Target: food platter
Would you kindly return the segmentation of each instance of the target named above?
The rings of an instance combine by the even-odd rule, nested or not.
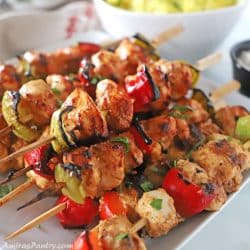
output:
[[[69,246],[80,232],[80,230],[74,230],[63,229],[56,218],[52,218],[48,221],[42,224],[40,228],[35,228],[16,238],[7,242],[4,241],[4,236],[11,232],[42,213],[46,211],[54,205],[55,199],[49,198],[41,201],[28,208],[17,212],[16,208],[33,197],[37,192],[36,188],[32,188],[1,208],[0,219],[2,225],[6,225],[5,227],[1,227],[0,232],[0,250],[15,249],[32,249],[39,248],[39,246],[44,246],[44,249],[51,249],[53,245],[64,250],[69,249]],[[235,197],[240,195],[241,190],[250,182],[250,172],[244,174],[244,180],[239,191],[236,192],[229,197],[225,205],[217,212],[205,212],[187,220],[186,222],[182,223],[175,228],[166,236],[154,240],[146,239],[147,246],[151,249],[157,250],[176,249],[180,249],[184,246],[196,235],[211,221],[219,215],[223,213],[223,209],[231,203]],[[212,81],[202,77],[200,80],[199,87],[203,82],[204,86],[203,88],[207,93],[216,87]],[[234,92],[229,98],[232,103],[237,103],[238,99],[244,100],[240,94]],[[93,33],[92,37],[96,42],[97,40]],[[247,106],[248,102],[246,97],[245,103]],[[22,182],[24,181],[20,180],[18,181]]]
[[[26,200],[34,196],[36,190],[30,190],[27,192],[19,196],[19,197],[3,207],[0,216],[1,224],[6,226],[0,229],[1,238],[0,247],[2,244],[2,249],[8,249],[11,247],[15,249],[32,249],[39,248],[43,249],[50,248],[55,244],[55,248],[68,249],[71,243],[79,232],[75,230],[63,230],[54,217],[40,227],[28,232],[12,241],[9,241],[8,244],[3,242],[3,237],[25,223],[48,209],[54,205],[54,199],[46,199],[33,206],[19,212],[16,212],[16,208]],[[180,225],[166,236],[156,240],[147,240],[149,248],[159,250],[180,248],[197,233],[211,220],[222,211],[215,213],[204,213],[197,216]],[[83,40],[87,40],[95,42],[99,42],[108,37],[104,34],[96,32],[90,32],[86,34],[82,34],[76,38],[65,41],[58,40],[56,46],[42,46],[42,49],[47,51],[55,48],[56,47],[60,48],[74,43],[76,41]],[[212,82],[204,78],[200,78],[200,87],[204,89],[206,92],[210,92],[215,86]],[[240,103],[244,105],[244,101],[246,108],[249,104],[247,99],[242,98],[237,94],[232,94],[229,98],[231,103]],[[248,183],[250,176],[246,173],[241,189]],[[240,192],[238,191],[230,197],[225,206]],[[37,46],[33,45],[32,48],[41,47],[40,45]]]

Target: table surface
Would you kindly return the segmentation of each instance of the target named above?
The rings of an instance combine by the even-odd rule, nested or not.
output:
[[[250,250],[250,240],[249,236],[250,226],[250,184],[248,184],[235,199],[232,203],[227,206],[224,210],[199,233],[194,238],[190,240],[182,250],[221,250],[225,249],[230,250]],[[230,61],[229,51],[232,46],[236,43],[243,40],[250,39],[250,3],[244,14],[230,35],[217,50],[223,52],[223,62],[203,74],[208,78],[219,82],[216,84],[218,84],[232,80],[231,59]],[[250,97],[247,105],[250,109]]]

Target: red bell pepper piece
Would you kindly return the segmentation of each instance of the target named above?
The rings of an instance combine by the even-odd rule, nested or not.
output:
[[[85,58],[81,61],[78,75],[79,79],[82,84],[84,89],[91,97],[95,98],[96,87],[97,86],[91,83],[91,79],[93,76],[93,67],[91,64],[90,60],[86,58]]]
[[[26,165],[29,166],[33,166],[33,170],[38,174],[45,178],[49,179],[50,180],[54,178],[53,172],[47,165],[50,148],[51,147],[49,144],[45,144],[36,148],[31,151],[24,154],[24,160]]]
[[[78,45],[84,56],[89,55],[89,56],[94,54],[98,52],[101,48],[100,45],[92,43],[83,42],[79,42]]]
[[[162,186],[167,192],[174,200],[175,207],[177,211],[181,216],[186,218],[194,215],[204,210],[211,202],[215,196],[213,193],[208,193],[203,190],[200,186],[191,183],[184,179],[177,168],[171,168],[168,172],[164,178]]]
[[[77,238],[73,244],[71,248],[71,250],[103,250],[102,245],[101,247],[100,239],[98,239],[98,233],[96,230],[92,230],[90,231],[83,231]]]
[[[129,130],[133,136],[135,141],[137,145],[144,153],[149,153],[147,154],[151,153],[152,149],[150,145],[152,143],[151,139],[147,138],[144,137],[138,130],[135,126],[131,126],[130,130]]]
[[[62,226],[70,228],[83,226],[84,225],[90,224],[98,214],[98,205],[95,201],[90,198],[86,198],[83,204],[79,204],[73,201],[67,197],[62,195],[58,199],[56,203],[57,205],[66,202],[66,208],[57,214],[57,218],[58,218]]]
[[[125,206],[119,196],[116,192],[106,192],[102,197],[100,201],[99,211],[100,215],[100,218],[103,220],[113,217],[115,215],[126,215],[127,211],[126,207]]]
[[[145,105],[159,98],[159,91],[157,87],[153,82],[152,78],[149,73],[146,66],[144,64],[137,73],[135,77],[127,80],[126,82],[125,80],[125,88],[128,94],[135,100],[134,104],[134,108],[135,112],[137,112],[142,111]]]

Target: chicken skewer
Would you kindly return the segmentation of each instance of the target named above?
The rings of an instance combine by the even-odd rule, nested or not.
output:
[[[143,212],[145,209],[145,205],[148,204],[148,202],[144,202],[142,203],[142,207],[143,207]],[[170,178],[170,177],[168,177],[169,180],[172,180],[173,179],[173,177]],[[163,184],[164,187],[167,188],[166,184]],[[249,163],[250,160],[250,155],[248,161],[246,163],[248,162]],[[184,182],[182,178],[180,178],[183,181],[183,183],[187,183],[185,181]],[[172,172],[174,172],[175,170],[174,168]],[[180,166],[182,168],[183,165],[180,165]],[[166,180],[164,181],[166,183]],[[202,164],[202,162],[200,162]],[[178,176],[178,174],[176,176]],[[169,190],[171,192],[171,190]],[[211,200],[208,200],[211,201]],[[148,214],[146,213],[146,214]],[[198,151],[197,151],[198,152]],[[197,167],[196,167],[197,168]],[[189,171],[189,170],[188,170]],[[195,170],[196,171],[196,170]],[[202,172],[202,171],[201,171]],[[211,176],[211,175],[210,175]],[[179,178],[179,177],[178,178]],[[228,183],[228,182],[227,182]],[[210,189],[210,188],[209,189]],[[151,204],[151,203],[150,203]],[[190,215],[189,216],[190,216]],[[142,224],[142,223],[141,224]]]
[[[26,187],[26,184],[23,185]],[[4,201],[1,203],[4,204]],[[36,144],[38,144],[36,143]],[[22,188],[20,187],[20,188]],[[172,135],[173,136],[173,135]],[[48,142],[48,141],[47,142]],[[36,146],[37,146],[37,145]]]
[[[20,151],[18,151],[10,155],[6,158],[2,159],[0,159],[0,163],[2,162],[9,161],[11,159],[21,155],[26,152],[27,152],[32,149],[44,144],[48,143],[48,142],[53,140],[53,137],[50,137],[43,140],[41,140],[29,145],[30,146],[25,147]],[[231,82],[227,84],[229,85],[234,87],[234,89],[237,89],[239,85],[238,86],[238,82]],[[211,97],[215,100],[218,98],[212,93],[217,93],[217,90],[215,90],[215,91],[211,93]],[[223,93],[225,94],[229,93],[227,91]],[[221,91],[220,97],[222,96],[222,92]],[[227,86],[228,85],[226,84],[223,86]],[[227,89],[226,87],[225,89]]]

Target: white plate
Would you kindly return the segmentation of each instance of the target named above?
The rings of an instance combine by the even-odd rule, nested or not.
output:
[[[99,42],[108,38],[105,33],[94,31],[90,31],[86,33],[78,33],[73,37],[69,39],[65,39],[65,18],[78,11],[80,6],[84,9],[83,5],[77,5],[77,9],[73,9],[73,5],[65,10],[54,13],[28,14],[1,18],[0,23],[0,54],[4,59],[9,58],[27,49],[44,47],[44,50],[49,50],[66,46],[81,40],[85,40]],[[13,231],[53,206],[55,199],[50,198],[42,201],[28,208],[17,212],[16,208],[33,197],[38,191],[34,188],[22,194],[16,199],[10,202],[1,208],[0,219],[1,224],[0,229],[0,249],[69,249],[69,247],[79,233],[79,230],[66,230],[61,227],[56,218],[52,218],[48,221],[41,225],[41,228],[35,228],[11,241],[4,242],[4,236]],[[230,196],[228,201],[220,211],[215,213],[203,213],[196,216],[179,225],[166,236],[155,240],[146,240],[149,249],[159,250],[176,249],[181,248],[209,222],[219,214],[223,212],[223,208],[228,205],[236,195],[239,195],[239,191]],[[237,93],[233,93],[226,99],[231,103],[244,105],[249,108],[249,99],[244,97]],[[215,86],[212,82],[202,77],[200,81],[201,88],[209,93]],[[241,189],[250,181],[250,173],[245,175]],[[27,31],[26,25],[32,23],[32,30]],[[2,32],[7,32],[9,36],[3,37]]]

